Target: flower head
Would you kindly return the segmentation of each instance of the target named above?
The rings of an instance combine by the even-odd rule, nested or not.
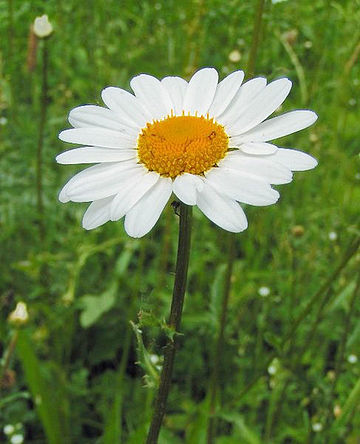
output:
[[[238,202],[260,206],[273,204],[279,199],[279,193],[270,186],[292,181],[292,172],[314,168],[317,163],[314,158],[300,151],[281,148],[267,142],[310,126],[318,118],[314,112],[307,110],[297,110],[266,120],[284,101],[291,89],[291,81],[283,77],[268,84],[265,78],[259,77],[243,83],[244,75],[242,71],[233,72],[218,84],[218,72],[212,68],[204,68],[195,73],[189,82],[179,77],[165,77],[161,81],[147,74],[136,75],[130,82],[134,95],[117,87],[104,88],[101,96],[107,108],[91,105],[80,106],[70,112],[69,121],[74,128],[62,131],[59,136],[62,141],[85,145],[58,155],[56,159],[61,164],[98,163],[73,176],[58,195],[61,202],[92,202],[84,214],[83,227],[92,230],[110,220],[116,221],[125,216],[125,229],[130,236],[140,237],[151,231],[172,193],[186,205],[195,205],[217,225],[230,232],[239,232],[247,229],[247,218]]]
[[[26,304],[23,302],[18,302],[15,308],[15,310],[10,313],[9,318],[8,318],[10,322],[16,325],[21,325],[27,323],[29,317]]]
[[[47,15],[43,15],[39,17],[36,17],[33,26],[33,30],[35,35],[39,38],[45,38],[51,35],[53,31],[53,28],[51,23],[49,20]]]

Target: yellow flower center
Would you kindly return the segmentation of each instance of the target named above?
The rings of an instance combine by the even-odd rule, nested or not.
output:
[[[155,171],[166,177],[174,178],[185,172],[198,175],[202,174],[216,165],[225,156],[228,149],[228,137],[224,131],[224,127],[208,117],[186,116],[170,116],[162,120],[149,123],[142,131],[138,138],[137,146],[139,162],[143,164],[150,171]]]

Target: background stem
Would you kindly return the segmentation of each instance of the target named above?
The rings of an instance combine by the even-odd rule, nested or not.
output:
[[[174,331],[173,337],[169,337],[164,352],[164,361],[158,393],[155,403],[153,415],[146,443],[153,444],[157,443],[162,421],[165,413],[167,400],[170,387],[174,361],[178,340],[178,334],[180,326],[186,285],[190,251],[191,229],[191,221],[192,207],[186,205],[182,203],[180,205],[180,218],[175,280],[169,320],[169,328]]]
[[[228,256],[226,272],[224,282],[224,287],[221,311],[220,313],[218,335],[214,351],[213,361],[214,363],[210,380],[210,392],[209,411],[210,415],[208,424],[207,435],[207,441],[209,444],[213,443],[216,430],[216,419],[215,415],[216,411],[216,400],[218,388],[218,384],[220,369],[220,365],[222,361],[222,351],[224,343],[224,334],[227,317],[227,312],[231,286],[231,281],[235,252],[235,241],[233,233],[227,233],[227,244]]]
[[[41,92],[40,117],[38,137],[37,151],[36,174],[37,201],[38,219],[40,239],[43,242],[45,235],[45,231],[43,218],[44,218],[43,189],[43,156],[44,134],[47,112],[48,78],[48,54],[47,39],[43,39],[42,54],[42,64],[41,87]]]
[[[246,74],[248,78],[253,77],[255,72],[255,64],[258,50],[260,41],[261,29],[265,0],[258,0],[256,11],[255,19],[252,38],[252,42],[247,65],[247,70]]]

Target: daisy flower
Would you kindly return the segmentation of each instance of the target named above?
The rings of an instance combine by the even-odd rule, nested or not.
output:
[[[259,206],[275,204],[280,194],[270,186],[287,183],[292,180],[292,172],[312,169],[318,164],[314,158],[298,150],[280,148],[268,141],[299,131],[313,124],[317,118],[314,112],[307,110],[296,110],[266,120],[284,101],[291,89],[291,81],[283,77],[268,84],[265,78],[259,77],[243,83],[244,71],[235,71],[218,83],[218,72],[212,68],[204,68],[195,73],[189,82],[179,77],[166,77],[160,80],[144,73],[133,78],[130,83],[133,94],[117,87],[106,87],[101,94],[106,107],[87,105],[74,108],[69,115],[69,121],[73,128],[62,131],[59,136],[62,141],[85,145],[59,154],[56,159],[60,164],[80,164],[97,163],[72,177],[60,192],[60,202],[92,202],[83,216],[83,228],[94,229],[110,220],[116,221],[125,216],[125,230],[131,237],[142,237],[153,228],[172,194],[186,205],[195,205],[212,221],[220,227],[231,232],[241,232],[247,228],[247,220],[240,203]]]

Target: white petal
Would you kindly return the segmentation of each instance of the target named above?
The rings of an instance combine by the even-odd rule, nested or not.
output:
[[[76,128],[95,127],[100,127],[118,131],[131,136],[136,136],[140,130],[122,123],[118,115],[109,109],[93,105],[86,105],[84,106],[80,106],[70,111],[68,119],[71,125]]]
[[[270,155],[265,157],[255,156],[245,154],[239,151],[233,151],[228,154],[219,164],[220,167],[224,166],[233,169],[259,177],[271,184],[282,184],[291,182],[292,178],[292,174],[290,170],[276,161],[272,160],[274,156]]]
[[[70,201],[70,198],[67,196],[66,191],[66,184],[61,190],[58,196],[59,201],[62,203],[66,203]]]
[[[279,193],[271,188],[271,187],[264,179],[228,168],[222,167],[214,168],[206,174],[206,179],[219,193],[227,196],[231,199],[251,205],[264,206],[274,204],[279,199]]]
[[[132,94],[120,88],[112,87],[108,87],[103,90],[101,95],[104,102],[110,109],[117,113],[117,114],[121,120],[130,124],[136,128],[141,128],[145,126],[147,122],[151,120],[151,116],[143,108],[139,100]]]
[[[136,96],[141,102],[152,116],[152,119],[160,119],[165,117],[171,113],[172,103],[167,91],[158,79],[152,76],[146,74],[142,74],[135,77],[131,80],[130,85]]]
[[[293,171],[303,171],[315,168],[318,163],[316,159],[308,154],[298,150],[279,148],[272,158]]]
[[[175,115],[181,115],[183,110],[183,103],[185,94],[187,87],[187,82],[183,79],[179,77],[166,77],[161,80],[161,82],[167,91],[169,95],[172,102]]]
[[[172,182],[170,178],[161,178],[141,199],[126,215],[125,220],[125,229],[128,234],[133,237],[141,237],[148,233],[151,230],[158,220],[162,212],[172,193]]]
[[[213,102],[209,110],[209,115],[216,117],[225,111],[225,110],[233,99],[235,95],[238,91],[244,78],[244,71],[235,71],[229,75],[225,78],[218,84]]]
[[[66,151],[60,154],[56,157],[56,161],[61,164],[79,164],[92,163],[115,162],[127,160],[132,159],[136,159],[136,150],[119,149],[119,150],[111,148],[85,147],[74,149]]]
[[[62,131],[59,135],[60,140],[71,143],[88,145],[107,148],[119,148],[130,149],[136,147],[136,137],[129,136],[116,131],[100,128],[75,128]]]
[[[91,203],[84,214],[82,222],[82,226],[87,230],[90,230],[98,227],[109,221],[110,217],[110,206],[114,196],[110,196],[110,197],[103,199],[98,200]]]
[[[250,142],[238,145],[238,147],[242,152],[253,155],[268,155],[273,154],[277,151],[278,147],[275,145],[267,143],[257,142],[259,143],[253,142]],[[231,139],[230,144],[232,141]]]
[[[273,140],[301,130],[310,126],[317,120],[317,114],[308,110],[295,110],[273,118],[266,121],[249,131],[239,136],[232,138],[234,143],[259,142]]]
[[[140,176],[136,176],[130,179],[115,197],[111,206],[111,220],[118,220],[122,218],[144,195],[157,182],[160,178],[159,174],[154,172],[145,172]]]
[[[283,102],[289,94],[292,84],[290,80],[286,78],[283,78],[272,82],[266,86],[264,90],[252,100],[248,107],[244,110],[234,123],[226,127],[227,133],[231,136],[241,134],[253,128],[264,120],[276,110]]]
[[[255,78],[248,81],[243,84],[234,98],[223,114],[217,118],[218,122],[224,125],[228,125],[234,123],[238,117],[249,105],[253,99],[263,91],[268,81],[264,78],[258,77],[260,78]]]
[[[84,202],[101,199],[116,194],[122,188],[129,178],[136,174],[140,174],[145,169],[131,160],[129,161],[119,162],[111,164],[101,164],[90,167],[80,172],[70,179],[63,189],[63,194],[70,200],[76,202]]]
[[[183,107],[186,114],[189,113],[192,115],[206,115],[211,105],[215,95],[218,78],[218,74],[216,70],[212,68],[205,68],[196,72],[191,79],[188,86],[185,94]]]
[[[184,203],[188,205],[196,205],[198,191],[201,191],[203,187],[203,180],[198,176],[187,173],[183,173],[182,175],[176,177],[173,183],[173,191],[176,196]]]
[[[244,212],[239,204],[234,200],[230,199],[227,197],[219,194],[208,184],[206,184],[201,193],[198,194],[197,205],[202,212],[213,222],[220,227],[231,232],[241,232],[247,228],[247,220]]]

